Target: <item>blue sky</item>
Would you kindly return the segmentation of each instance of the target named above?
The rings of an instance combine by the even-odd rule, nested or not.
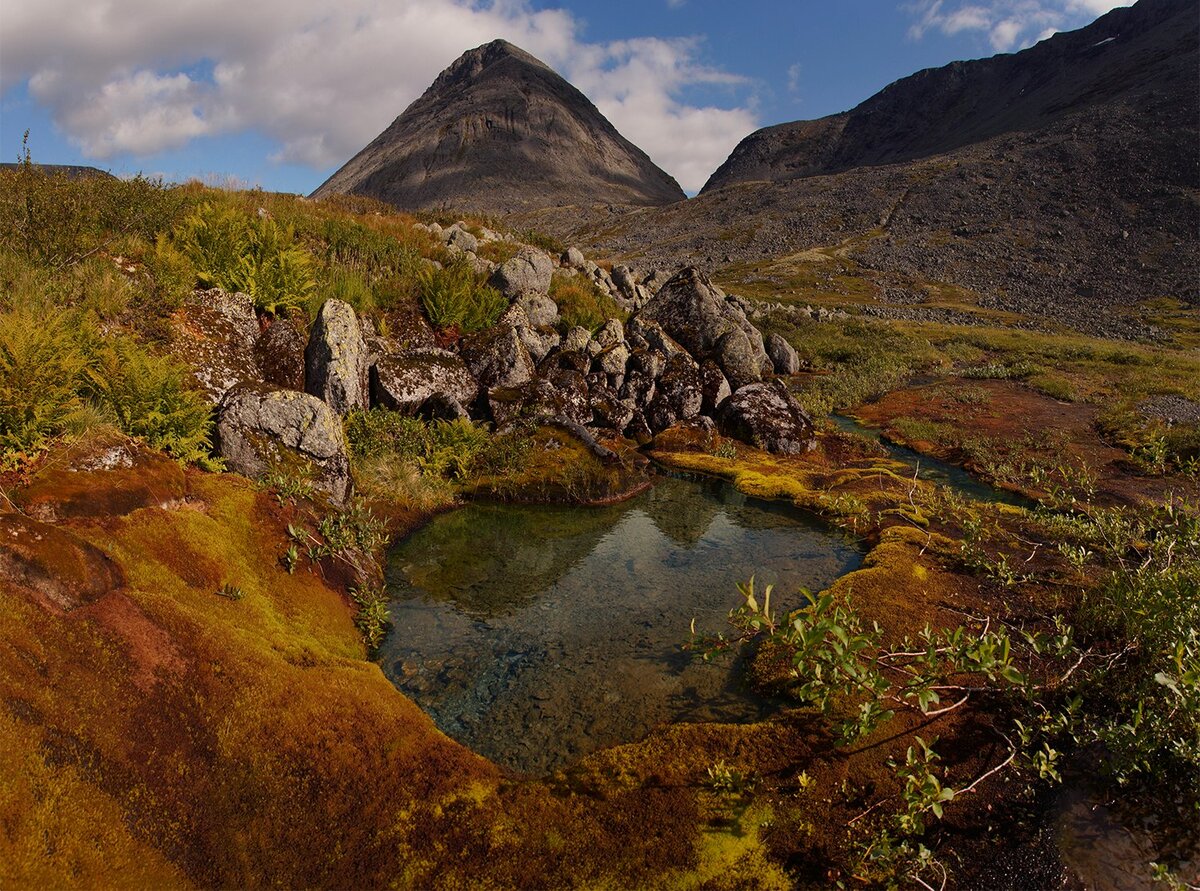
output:
[[[56,163],[90,163],[120,174],[144,173],[307,193],[378,133],[462,51],[501,35],[542,58],[578,85],[625,134],[693,193],[742,137],[759,126],[830,114],[850,108],[895,79],[924,68],[1026,47],[1056,30],[1078,28],[1124,0],[618,0],[214,0],[41,0],[0,5],[0,156],[15,161],[26,128],[35,160]]]

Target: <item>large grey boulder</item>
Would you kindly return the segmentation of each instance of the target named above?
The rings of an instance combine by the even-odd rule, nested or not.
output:
[[[479,241],[475,236],[457,223],[447,229],[443,234],[447,247],[461,251],[474,253],[478,251]]]
[[[554,300],[544,293],[531,292],[518,297],[515,304],[524,310],[532,327],[553,326],[559,319],[559,309]]]
[[[374,403],[409,415],[416,414],[433,402],[441,413],[455,404],[465,408],[475,400],[479,387],[478,383],[459,356],[447,350],[429,347],[381,357],[371,370],[371,395]]]
[[[772,383],[756,383],[747,385],[737,390],[724,403],[717,418],[721,433],[764,450],[780,454],[800,454],[816,447],[813,421],[779,380]]]
[[[258,339],[254,349],[254,355],[263,380],[275,386],[301,391],[305,391],[305,375],[307,336],[302,326],[291,318],[277,317]]]
[[[252,299],[247,294],[226,292],[220,289],[194,291],[172,320],[169,352],[187,366],[193,381],[215,407],[233,386],[244,381],[258,381],[262,375],[254,352],[259,330]]]
[[[572,246],[567,248],[562,258],[563,264],[569,267],[580,269],[584,267],[586,261],[583,253],[576,247]]]
[[[467,366],[483,388],[489,390],[495,387],[515,387],[530,381],[534,376],[535,367],[532,357],[515,327],[501,325],[465,338],[461,347],[461,354]]]
[[[549,290],[554,268],[554,264],[550,257],[540,250],[526,247],[500,266],[492,275],[491,284],[509,299],[513,300],[527,294],[546,294]]]
[[[348,303],[331,298],[324,303],[311,330],[305,354],[306,362],[306,387],[308,392],[324,401],[338,416],[354,409],[365,409],[369,403],[369,355],[355,311]]]
[[[765,340],[765,348],[777,374],[784,375],[789,375],[797,373],[800,367],[799,357],[796,351],[787,340],[777,333],[772,333]]]
[[[688,267],[675,274],[640,311],[639,318],[658,323],[669,336],[680,343],[696,360],[712,359],[719,365],[734,389],[759,380],[774,368],[765,350],[761,334],[747,318],[742,308],[696,268]]]
[[[262,384],[241,384],[229,390],[219,407],[216,432],[217,450],[229,469],[253,478],[275,473],[306,478],[329,495],[335,503],[344,503],[352,490],[346,442],[340,420],[329,405],[310,394],[276,388]]]

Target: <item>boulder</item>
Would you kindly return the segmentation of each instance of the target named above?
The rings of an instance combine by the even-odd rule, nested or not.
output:
[[[583,352],[591,338],[591,334],[587,329],[580,326],[576,326],[569,329],[562,339],[561,346],[564,351],[576,351]]]
[[[442,413],[459,414],[452,405],[467,406],[473,403],[478,393],[479,385],[461,358],[450,351],[429,347],[381,357],[370,371],[372,403],[410,415],[416,414],[426,407],[436,408]]]
[[[514,326],[499,325],[488,330],[479,332],[464,339],[461,348],[461,354],[467,366],[483,388],[489,390],[495,387],[515,387],[533,379],[535,366],[532,358]]]
[[[585,258],[583,254],[577,247],[571,246],[565,252],[562,259],[563,264],[569,267],[577,268],[583,268],[585,263]]]
[[[447,229],[443,234],[447,247],[461,251],[474,253],[478,251],[479,241],[474,235],[458,224],[455,224]]]
[[[702,411],[708,415],[715,415],[724,402],[728,399],[732,392],[730,385],[718,365],[713,360],[706,360],[701,367],[703,402]]]
[[[492,275],[491,284],[509,299],[514,300],[522,295],[534,293],[545,294],[549,291],[554,267],[553,261],[542,251],[528,247],[520,250],[518,254],[501,265]]]
[[[722,434],[742,441],[761,449],[780,454],[799,454],[815,448],[814,423],[779,380],[772,383],[753,383],[738,389],[725,402],[718,415],[718,424]]]
[[[667,359],[666,365],[656,384],[654,397],[645,410],[646,419],[652,431],[656,433],[681,421],[694,417],[701,412],[703,401],[703,384],[699,366],[689,357],[683,354],[675,354]]]
[[[307,392],[321,399],[339,416],[353,409],[365,409],[369,403],[369,355],[355,311],[348,303],[331,298],[324,303],[311,330],[305,353]]]
[[[606,374],[615,376],[625,374],[627,363],[630,357],[630,352],[624,342],[618,342],[610,346],[605,347],[601,352],[596,355],[593,361],[593,367]]]
[[[283,388],[304,391],[307,337],[301,325],[290,318],[279,317],[275,319],[258,340],[254,348],[255,360],[265,382]]]
[[[777,333],[772,333],[765,340],[765,348],[777,374],[784,375],[791,375],[797,373],[800,368],[799,358],[796,351],[787,340]]]
[[[259,331],[252,300],[248,295],[212,289],[194,291],[172,320],[169,352],[187,367],[196,385],[215,407],[233,386],[243,381],[259,381],[261,374],[254,352]]]
[[[633,419],[636,409],[631,401],[619,398],[617,392],[606,386],[591,386],[589,394],[589,406],[592,412],[591,423],[598,427],[610,429],[622,433]]]
[[[644,349],[656,351],[665,356],[687,352],[682,345],[664,331],[663,327],[656,322],[639,316],[634,316],[626,327],[626,338],[632,348],[637,349]]]
[[[518,337],[526,348],[535,364],[541,362],[551,351],[560,344],[560,338],[553,328],[535,328],[528,326],[520,326],[515,328]]]
[[[502,430],[521,422],[543,423],[553,418],[566,418],[578,423],[586,423],[592,419],[586,383],[582,374],[565,369],[557,369],[548,377],[529,381],[514,387],[497,387],[488,391],[488,404],[496,428]]]
[[[735,390],[741,386],[759,380],[774,368],[765,350],[761,334],[748,320],[742,308],[696,268],[688,267],[673,276],[640,311],[639,318],[645,322],[657,322],[667,334],[685,348],[699,361],[711,359],[717,362]]]
[[[625,340],[624,329],[621,322],[617,319],[613,318],[605,321],[590,338],[605,348],[621,343]]]
[[[229,390],[218,411],[217,449],[229,469],[251,477],[258,477],[268,473],[281,473],[306,478],[329,494],[334,503],[343,504],[350,494],[351,482],[346,442],[339,418],[328,404],[310,394],[276,388],[261,384],[243,384]]]
[[[559,320],[559,308],[552,298],[542,293],[527,293],[518,298],[515,304],[524,310],[531,324],[535,327],[552,326]]]

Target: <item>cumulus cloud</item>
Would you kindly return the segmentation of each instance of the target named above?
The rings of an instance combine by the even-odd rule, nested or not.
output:
[[[595,44],[581,40],[577,21],[564,10],[536,10],[525,0],[345,0],[335,5],[323,0],[122,0],[82,5],[75,0],[38,0],[32,3],[5,3],[0,14],[0,88],[27,82],[30,95],[50,110],[57,124],[89,156],[102,159],[121,154],[146,155],[183,145],[197,137],[255,130],[279,143],[273,160],[325,168],[345,160],[370,140],[428,86],[439,71],[467,49],[501,36],[537,55],[577,84],[622,132],[692,191],[757,122],[742,79],[699,63],[701,45],[694,40],[648,38]],[[680,98],[693,86],[731,87],[729,108],[691,104]]]
[[[1134,0],[988,0],[984,2],[958,2],[943,0],[918,0],[905,6],[915,20],[908,31],[910,38],[919,39],[932,30],[951,36],[966,32],[977,32],[984,36],[994,51],[1005,52],[1029,46],[1062,30],[1081,27],[1096,17],[1117,7],[1133,5]]]

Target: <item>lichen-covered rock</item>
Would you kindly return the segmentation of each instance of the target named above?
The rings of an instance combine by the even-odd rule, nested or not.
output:
[[[587,329],[580,326],[574,326],[563,336],[561,346],[564,351],[574,351],[583,352],[591,338],[591,334]]]
[[[586,261],[583,253],[576,247],[572,246],[567,248],[563,256],[562,261],[564,265],[578,269],[583,268]]]
[[[708,415],[714,415],[729,397],[732,391],[728,381],[717,364],[711,360],[706,360],[701,367],[703,398],[702,411]]]
[[[722,433],[764,450],[780,454],[799,454],[815,448],[814,426],[811,419],[779,380],[772,383],[753,383],[738,389],[725,402],[718,416],[718,423]]]
[[[533,379],[535,367],[532,357],[513,326],[499,325],[488,330],[479,332],[464,339],[461,348],[461,354],[467,366],[483,388],[489,390],[495,387],[516,387]]]
[[[488,406],[497,429],[503,430],[519,422],[544,422],[554,418],[565,418],[577,423],[585,423],[592,419],[586,383],[582,374],[568,369],[555,369],[551,376],[529,381],[514,387],[497,387],[488,391]]]
[[[517,255],[505,262],[494,272],[490,281],[503,295],[512,301],[525,294],[546,294],[549,290],[553,273],[554,265],[549,256],[537,249],[527,247],[520,250]]]
[[[450,351],[428,347],[379,358],[371,371],[371,391],[373,403],[409,415],[417,414],[433,400],[440,410],[459,415],[453,408],[454,402],[463,407],[468,406],[475,400],[479,385],[461,358]]]
[[[651,430],[657,433],[681,421],[694,417],[700,413],[703,400],[702,378],[699,367],[691,358],[683,354],[677,354],[668,358],[664,369],[656,384],[655,395],[644,411]]]
[[[687,352],[683,346],[672,337],[656,322],[638,315],[632,318],[626,327],[626,340],[634,350],[641,349],[652,350],[667,356],[683,352]]]
[[[630,352],[627,346],[622,342],[618,342],[605,348],[595,356],[592,366],[608,375],[624,375],[630,356]]]
[[[554,369],[559,368],[569,369],[587,375],[591,366],[591,357],[584,352],[575,350],[567,350],[561,344],[558,348],[552,349],[539,364],[537,370],[539,375],[546,376]]]
[[[545,294],[539,293],[525,293],[517,299],[516,304],[524,310],[532,327],[553,326],[559,319],[559,309],[555,301]]]
[[[44,609],[53,613],[65,613],[92,602],[124,585],[124,579],[118,567],[99,549],[64,530],[17,513],[0,514],[0,582],[7,591],[23,593]]]
[[[466,252],[477,252],[479,247],[479,239],[460,225],[456,223],[444,231],[443,235],[447,247]]]
[[[561,338],[551,327],[535,328],[528,326],[519,326],[515,328],[518,337],[525,346],[535,364],[541,362],[555,347],[559,346]]]
[[[698,360],[712,359],[718,363],[734,389],[757,380],[774,368],[765,350],[761,334],[748,320],[744,311],[705,275],[692,266],[674,275],[641,310],[639,316],[643,320],[656,322]]]
[[[224,292],[220,288],[193,292],[172,319],[169,351],[189,369],[192,378],[213,405],[218,404],[228,390],[240,382],[260,380],[261,374],[253,352],[258,335],[258,326],[251,298],[246,294]]]
[[[334,502],[343,504],[349,495],[351,486],[347,447],[341,423],[330,405],[312,395],[263,385],[242,384],[232,389],[223,400],[218,412],[217,435],[218,451],[229,469],[251,477],[280,473],[308,478],[315,485],[328,493]]]
[[[368,352],[356,314],[350,305],[340,300],[330,299],[324,303],[311,330],[306,350],[306,387],[308,392],[322,400],[338,415],[345,415],[349,410],[366,408],[369,403],[369,359]]]
[[[610,429],[622,433],[632,420],[637,409],[630,400],[622,400],[615,391],[606,386],[591,386],[589,393],[589,403],[592,413],[591,423],[598,427]]]
[[[623,324],[618,319],[612,318],[604,322],[591,338],[602,347],[607,348],[622,343],[625,339]]]
[[[796,374],[800,368],[800,361],[796,351],[787,340],[777,333],[772,333],[765,340],[765,348],[777,374],[784,375]]]
[[[275,386],[301,391],[305,391],[305,352],[307,344],[307,337],[302,327],[291,318],[276,318],[257,340],[254,349],[255,359],[264,381]]]

